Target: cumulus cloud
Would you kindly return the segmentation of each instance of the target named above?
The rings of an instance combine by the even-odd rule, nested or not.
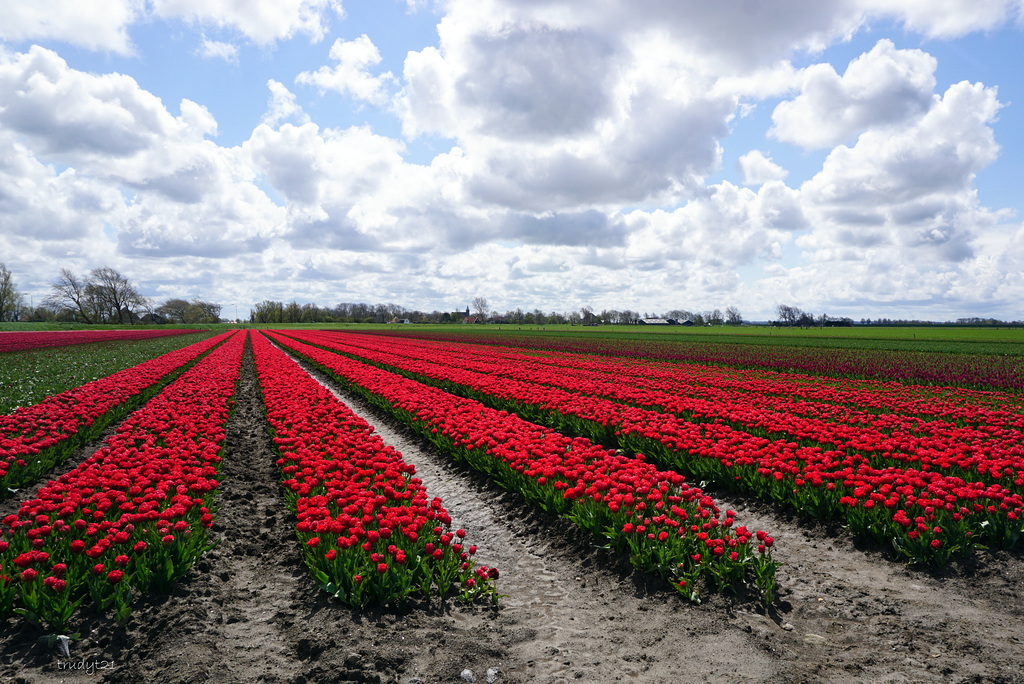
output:
[[[408,54],[404,74],[407,85],[398,99],[406,134],[430,133],[455,138],[472,162],[466,182],[470,195],[478,201],[519,211],[539,212],[643,201],[672,202],[695,193],[703,177],[714,171],[721,160],[718,140],[728,134],[727,122],[736,107],[735,95],[710,93],[714,78],[666,37],[626,38],[553,22],[503,24],[492,17],[471,13],[471,17],[445,18],[440,25],[441,48]]]
[[[322,40],[332,14],[339,18],[344,15],[340,0],[282,0],[242,3],[231,0],[39,0],[32,2],[5,2],[3,8],[4,21],[0,23],[0,38],[9,41],[59,40],[85,49],[130,54],[134,51],[129,32],[134,23],[155,18],[171,21],[180,20],[202,27],[234,31],[262,47],[305,33],[314,41]],[[204,40],[201,54],[223,58],[233,54],[228,44]]]
[[[974,254],[970,243],[979,230],[992,224],[991,213],[979,206],[973,183],[976,172],[995,161],[999,149],[990,126],[1001,106],[995,88],[963,82],[951,86],[916,123],[898,130],[874,130],[863,133],[854,147],[839,146],[828,155],[821,172],[802,186],[801,193],[817,219],[815,231],[801,241],[804,247],[814,250],[816,259],[855,259],[876,257],[874,250],[890,249],[893,259],[918,263],[933,260],[948,262],[964,261]]]
[[[41,162],[9,132],[0,132],[0,145],[6,152],[0,156],[0,227],[5,235],[69,244],[94,238],[101,233],[106,222],[115,222],[124,210],[124,201],[117,189],[95,179],[83,176],[71,168],[58,172],[52,167]]]
[[[766,157],[760,150],[751,150],[739,158],[738,164],[743,180],[743,185],[758,186],[773,180],[784,180],[789,172],[773,162],[770,157]]]
[[[393,249],[412,238],[421,244],[429,238],[430,224],[408,225],[399,220],[408,203],[422,198],[411,188],[424,187],[428,193],[433,186],[422,168],[402,162],[400,142],[373,133],[366,127],[354,127],[346,130],[320,129],[314,122],[299,126],[285,124],[276,130],[264,125],[258,126],[243,147],[256,171],[288,200],[289,238],[301,244],[364,249]],[[406,176],[419,173],[415,179]]]
[[[261,122],[272,127],[276,126],[286,121],[296,122],[302,124],[309,122],[309,117],[298,104],[295,95],[283,84],[273,79],[268,79],[267,86],[271,94],[268,103],[268,109],[262,118]]]
[[[238,64],[238,47],[231,43],[215,41],[209,39],[204,36],[198,52],[204,59],[221,59],[229,63]]]
[[[55,52],[35,46],[25,53],[0,58],[0,100],[10,103],[0,111],[0,144],[12,153],[0,156],[9,160],[0,167],[0,176],[8,175],[0,196],[0,216],[12,234],[32,231],[41,240],[55,242],[72,239],[108,244],[113,234],[119,255],[186,254],[226,257],[261,247],[283,224],[283,213],[252,183],[256,173],[238,148],[221,148],[208,138],[217,134],[217,122],[206,108],[187,99],[180,102],[178,117],[168,111],[158,97],[141,88],[134,79],[118,74],[93,75],[70,68]],[[67,167],[57,173],[52,162]]]
[[[0,38],[9,41],[35,41],[53,39],[90,50],[108,51],[123,54],[132,53],[132,47],[127,28],[143,13],[144,6],[142,0],[41,0],[30,2],[19,2],[15,0],[3,3],[3,20],[0,24]]]
[[[328,56],[337,63],[334,67],[324,66],[314,72],[301,72],[295,79],[297,83],[315,86],[322,92],[335,91],[375,105],[384,104],[388,99],[387,84],[395,79],[390,71],[376,76],[369,73],[369,68],[380,63],[382,59],[378,50],[365,33],[353,41],[336,40],[332,47]]]
[[[925,112],[931,106],[937,62],[932,56],[920,50],[898,50],[890,40],[882,39],[870,51],[852,60],[841,78],[829,64],[818,64],[804,70],[801,94],[794,99],[780,103],[772,113],[773,126],[769,132],[773,137],[810,149],[831,147],[875,126],[898,123]]]
[[[1019,0],[906,0],[896,3],[885,0],[865,0],[864,5],[870,12],[892,17],[904,23],[907,28],[932,38],[950,38],[962,36],[977,31],[987,31],[1021,14],[1022,7]]]
[[[258,45],[267,46],[281,40],[289,39],[298,34],[306,34],[315,42],[322,40],[326,30],[326,19],[330,10],[339,17],[344,14],[339,0],[276,0],[272,2],[259,2],[239,3],[233,0],[148,0],[152,15],[162,19],[179,19],[205,27],[213,27],[237,31]]]
[[[137,153],[181,125],[164,108],[160,99],[139,87],[133,78],[120,74],[93,75],[71,69],[57,53],[34,45],[27,53],[0,56],[0,99],[6,103],[0,111],[0,125],[24,135],[43,153],[69,158],[80,158],[92,155],[125,157]]]
[[[768,181],[756,192],[748,188],[741,188],[726,182],[712,187],[707,197],[690,201],[684,206],[672,211],[658,210],[651,212],[633,211],[625,217],[632,229],[627,240],[626,258],[632,262],[647,264],[647,268],[661,268],[676,262],[716,273],[719,280],[729,273],[735,274],[736,267],[762,259],[772,260],[780,258],[782,245],[792,241],[793,233],[807,227],[798,193],[778,181]]]

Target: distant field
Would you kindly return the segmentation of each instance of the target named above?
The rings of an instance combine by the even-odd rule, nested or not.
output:
[[[546,329],[526,326],[375,326],[378,334],[511,346],[530,349],[623,356],[648,360],[681,361],[860,379],[881,379],[928,385],[944,385],[1018,392],[1024,391],[1024,330],[904,328],[806,329],[741,328],[737,329],[713,328],[582,327],[560,326]]]
[[[665,326],[607,326],[533,325],[387,324],[311,323],[307,324],[273,324],[240,326],[260,329],[345,329],[375,331],[402,335],[428,333],[477,336],[521,336],[525,338],[627,341],[654,341],[687,345],[733,345],[761,347],[867,350],[1006,356],[1024,356],[1024,327],[963,327],[941,326],[899,327],[856,326],[845,328],[775,328],[767,326],[725,326],[703,327]],[[67,324],[48,324],[2,323],[0,330],[45,330],[112,329],[125,326],[87,326]],[[218,333],[239,326],[219,324],[193,326]],[[167,327],[163,326],[135,326],[135,329]]]
[[[725,326],[694,328],[675,326],[586,326],[444,325],[350,326],[356,328],[385,330],[399,334],[426,332],[440,332],[457,334],[506,335],[513,333],[531,336],[557,338],[572,336],[580,339],[655,340],[665,342],[852,349],[981,354],[1024,356],[1024,328],[884,327],[818,328],[776,328],[757,326]]]

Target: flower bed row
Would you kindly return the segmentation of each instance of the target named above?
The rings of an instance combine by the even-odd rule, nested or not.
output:
[[[10,414],[0,415],[0,498],[7,496],[11,490],[36,481],[80,445],[98,436],[107,425],[121,417],[150,397],[202,355],[225,340],[231,333],[224,334],[196,343],[51,397],[37,404],[20,408]]]
[[[73,470],[43,487],[35,498],[22,503],[18,513],[5,517],[0,528],[0,620],[16,612],[31,622],[62,630],[80,604],[88,598],[101,611],[114,604],[119,621],[129,618],[132,587],[140,591],[164,591],[191,566],[206,549],[222,447],[244,349],[245,333],[232,333],[228,340],[124,421],[101,449]]]
[[[954,553],[967,552],[981,542],[1007,547],[1015,544],[1022,532],[1023,503],[1020,494],[1000,485],[935,471],[932,466],[945,465],[939,452],[917,467],[900,463],[894,454],[887,454],[890,465],[877,466],[869,457],[851,450],[802,445],[794,441],[776,440],[742,431],[719,419],[697,423],[678,416],[631,406],[599,397],[576,394],[553,387],[463,371],[451,366],[412,364],[393,358],[407,372],[456,393],[482,400],[494,408],[513,411],[567,433],[585,435],[633,452],[645,453],[664,465],[825,518],[842,518],[856,535],[865,535],[893,545],[900,555],[912,561],[945,564]],[[313,334],[294,334],[351,353],[353,349]]]
[[[564,516],[629,555],[637,569],[656,572],[669,579],[687,597],[698,600],[700,577],[721,589],[752,581],[770,603],[773,597],[775,564],[771,555],[772,539],[765,533],[734,526],[735,514],[728,510],[723,517],[711,498],[687,484],[678,473],[659,470],[639,456],[631,458],[606,450],[582,438],[573,439],[505,412],[491,409],[475,402],[270,332],[276,342],[322,366],[335,377],[422,434],[442,451],[489,475],[545,509]]]
[[[812,375],[854,379],[869,378],[880,380],[1015,391],[1024,390],[1024,357],[1002,353],[959,353],[829,347],[797,346],[801,341],[786,338],[760,339],[756,342],[746,343],[723,339],[688,340],[634,339],[619,337],[612,339],[577,335],[548,336],[461,332],[457,333],[390,331],[381,335],[518,347],[527,350],[568,352],[624,358],[707,364],[807,373]],[[813,345],[828,343],[819,341]]]
[[[462,599],[496,598],[497,569],[478,566],[473,559],[477,547],[467,544],[464,530],[451,530],[451,519],[439,498],[428,500],[426,489],[415,475],[415,468],[403,461],[400,453],[383,443],[366,422],[356,416],[328,390],[261,335],[253,336],[253,351],[273,440],[282,457],[278,460],[288,501],[298,517],[297,535],[302,544],[305,561],[320,585],[329,593],[352,606],[403,601],[414,593],[428,598],[434,587],[442,597],[455,590]]]
[[[49,331],[0,332],[0,353],[21,351],[46,347],[64,346],[99,342],[146,339],[197,332],[191,329],[149,329],[145,330],[97,330]]]
[[[876,383],[858,390],[818,389],[814,402],[788,396],[794,386],[807,393],[807,383],[749,371],[734,371],[689,365],[669,371],[651,366],[647,374],[637,371],[604,360],[588,360],[559,354],[540,359],[485,346],[418,344],[370,336],[310,333],[295,335],[310,342],[319,339],[346,346],[339,349],[413,372],[466,384],[492,381],[498,376],[535,385],[546,385],[574,393],[597,396],[640,407],[671,412],[691,422],[710,422],[720,419],[739,430],[767,438],[838,450],[851,449],[870,457],[919,464],[923,461],[960,477],[1001,483],[1024,494],[1024,415],[1004,408],[1020,401],[1002,394],[1003,407],[995,408],[964,402],[952,406],[946,394],[908,402],[898,389]],[[469,371],[465,379],[443,377],[459,371]],[[878,406],[893,403],[888,412],[879,415]]]

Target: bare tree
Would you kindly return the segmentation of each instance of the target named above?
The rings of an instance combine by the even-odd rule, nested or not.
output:
[[[46,299],[46,303],[58,311],[69,311],[82,318],[85,323],[93,324],[89,294],[87,290],[89,283],[66,268],[62,266],[59,277],[51,284],[51,293]]]
[[[17,320],[21,309],[23,305],[23,295],[17,292],[12,273],[3,262],[0,262],[0,321],[12,321]]]
[[[472,304],[473,312],[481,319],[486,319],[488,315],[489,304],[486,298],[478,296],[473,299]]]
[[[776,306],[776,311],[779,318],[779,322],[784,325],[795,325],[803,313],[799,308],[787,305],[780,304]]]
[[[727,325],[741,325],[743,322],[742,315],[736,306],[728,306],[725,313]]]
[[[141,296],[130,280],[115,269],[108,267],[100,267],[92,270],[89,284],[94,290],[94,295],[99,305],[108,312],[108,316],[111,320],[116,319],[118,323],[125,323],[127,317],[129,323],[134,324],[138,310],[146,305],[145,298]]]

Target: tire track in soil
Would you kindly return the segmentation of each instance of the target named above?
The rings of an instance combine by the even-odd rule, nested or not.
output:
[[[778,573],[781,601],[791,609],[780,620],[786,629],[763,631],[763,638],[787,660],[788,681],[811,682],[1000,682],[1016,684],[1024,682],[1024,567],[1020,553],[982,552],[938,570],[908,566],[887,558],[886,549],[853,541],[843,529],[829,529],[806,520],[800,526],[792,515],[781,514],[752,499],[736,502],[737,519],[778,532],[775,559],[783,564]]]

